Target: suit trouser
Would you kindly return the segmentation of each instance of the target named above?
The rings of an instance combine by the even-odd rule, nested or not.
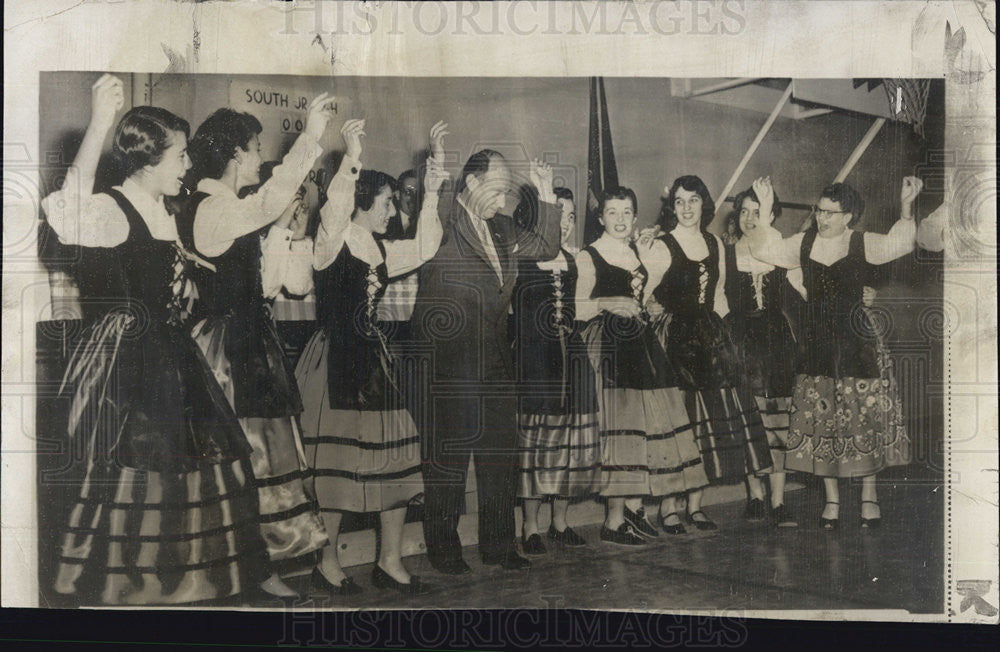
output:
[[[439,391],[431,393],[430,425],[423,437],[424,449],[423,475],[425,488],[424,531],[429,558],[441,560],[460,556],[462,551],[456,527],[465,503],[466,476],[471,454],[475,466],[478,501],[478,538],[480,552],[487,555],[501,555],[512,545],[515,535],[515,517],[517,465],[516,446],[516,401],[512,392],[501,389],[466,385],[460,390],[462,394],[449,396]]]

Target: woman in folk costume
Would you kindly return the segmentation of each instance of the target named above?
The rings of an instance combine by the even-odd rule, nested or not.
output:
[[[725,289],[730,311],[726,321],[731,330],[757,406],[766,430],[774,466],[767,475],[770,487],[770,505],[774,524],[779,527],[798,527],[798,522],[784,503],[785,475],[785,460],[788,438],[789,410],[795,377],[795,360],[798,348],[785,311],[786,282],[805,298],[801,269],[786,270],[758,260],[752,256],[749,247],[750,234],[760,225],[770,225],[781,213],[777,195],[773,197],[773,208],[770,215],[762,215],[760,200],[752,187],[738,194],[734,201],[734,210],[727,222],[736,239],[734,243],[725,247],[726,265]],[[750,498],[745,513],[747,520],[763,520],[767,513],[764,502],[757,498]],[[875,289],[864,287],[864,304],[870,306],[875,297]],[[761,482],[759,475],[748,476],[748,483],[753,485]],[[763,493],[763,487],[753,487],[751,496]]]
[[[765,262],[791,269],[801,267],[808,302],[796,364],[796,376],[791,405],[786,469],[823,476],[826,498],[820,525],[831,530],[839,525],[839,478],[862,478],[860,525],[864,528],[879,526],[881,517],[876,488],[876,474],[884,468],[910,462],[909,440],[903,424],[899,395],[888,354],[863,305],[863,288],[871,281],[876,267],[913,251],[917,229],[911,208],[923,184],[915,176],[903,179],[900,197],[902,216],[885,235],[851,229],[863,213],[864,201],[852,187],[838,182],[824,189],[814,210],[815,226],[784,240],[772,226],[760,227],[749,242],[753,256]],[[763,214],[770,213],[774,194],[769,178],[754,183]]]
[[[267,577],[266,551],[258,527],[258,509],[248,443],[220,385],[181,322],[185,257],[179,246],[175,221],[164,208],[163,197],[178,194],[190,163],[187,156],[188,122],[163,109],[141,105],[127,112],[114,131],[113,151],[125,170],[126,180],[106,193],[92,194],[102,145],[124,100],[121,80],[106,74],[93,87],[91,123],[62,188],[42,201],[48,220],[63,242],[81,246],[81,292],[89,323],[70,360],[61,390],[72,395],[69,435],[87,448],[87,472],[64,539],[55,588],[59,593],[76,595],[81,603],[121,605],[186,604],[245,595]]]
[[[344,574],[337,557],[337,537],[343,512],[380,512],[382,546],[372,574],[373,585],[407,594],[426,593],[427,586],[406,570],[401,558],[404,520],[408,503],[423,490],[419,435],[409,412],[402,406],[385,335],[377,318],[376,305],[390,278],[417,268],[436,254],[443,233],[437,213],[438,192],[447,175],[442,168],[444,123],[437,123],[431,132],[433,157],[429,159],[425,180],[426,194],[415,239],[379,242],[372,235],[384,232],[393,213],[394,179],[381,172],[362,170],[360,160],[364,120],[348,120],[342,128],[347,152],[330,186],[327,203],[320,209],[321,221],[314,252],[318,331],[308,342],[295,370],[304,403],[302,422],[307,459],[315,474],[315,489],[331,540],[312,579],[316,585],[337,594],[353,594],[361,588]]]
[[[688,175],[679,178],[671,185],[659,225],[667,233],[646,246],[651,234],[644,235],[638,248],[650,270],[651,304],[665,311],[656,321],[655,329],[666,354],[677,370],[708,478],[714,484],[741,482],[748,476],[773,466],[766,434],[757,409],[745,383],[730,332],[723,319],[729,311],[725,292],[726,272],[721,239],[705,230],[715,213],[714,202],[701,178]],[[690,495],[687,508],[688,522],[701,530],[716,530],[716,526],[700,508],[701,494]],[[682,529],[678,516],[674,513],[668,525]]]
[[[642,505],[643,497],[661,497],[661,524],[670,532],[666,517],[677,515],[662,511],[679,495],[699,495],[707,480],[678,383],[677,375],[664,355],[649,324],[650,317],[644,310],[647,274],[632,240],[636,218],[636,196],[630,188],[616,188],[605,191],[598,208],[604,233],[577,255],[576,319],[583,323],[581,333],[588,346],[599,389],[601,460],[600,492],[607,500],[607,513],[600,540],[625,545],[641,545],[657,534],[646,519]]]
[[[177,220],[182,242],[214,267],[198,274],[199,305],[192,334],[222,384],[250,444],[261,513],[261,530],[270,555],[272,575],[264,590],[289,598],[297,594],[280,579],[281,572],[303,564],[314,565],[316,555],[328,541],[315,501],[306,496],[303,482],[307,468],[295,418],[303,409],[292,369],[278,337],[268,303],[293,276],[288,273],[292,235],[288,207],[322,150],[318,143],[331,116],[324,94],[312,102],[304,131],[266,182],[256,192],[240,198],[240,190],[260,183],[260,123],[253,116],[226,108],[218,109],[201,124],[190,142],[195,190],[187,200]],[[308,265],[308,257],[298,256],[299,266]],[[270,225],[262,245],[261,230]]]
[[[518,398],[520,475],[519,496],[522,500],[523,518],[522,546],[525,554],[545,554],[546,548],[539,533],[537,515],[543,497],[552,497],[552,516],[547,539],[570,546],[585,545],[586,541],[568,525],[566,518],[570,498],[586,496],[596,491],[600,472],[600,441],[594,378],[582,339],[575,326],[574,301],[578,274],[574,256],[579,250],[572,244],[577,217],[572,192],[566,188],[555,188],[554,193],[562,209],[561,233],[563,245],[555,259],[541,262],[521,261],[512,305],[514,314],[514,355],[520,394]],[[533,195],[517,209],[527,221],[538,199]]]

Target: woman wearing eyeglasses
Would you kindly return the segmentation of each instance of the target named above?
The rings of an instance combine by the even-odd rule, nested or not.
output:
[[[709,481],[714,484],[743,482],[747,476],[770,469],[772,462],[766,435],[759,413],[743,379],[738,356],[730,332],[723,319],[730,312],[725,292],[726,276],[722,241],[705,229],[715,214],[715,206],[704,182],[696,176],[686,175],[673,181],[662,210],[659,229],[645,230],[639,241],[639,252],[650,271],[650,311],[663,313],[653,324],[661,346],[679,373],[680,387],[685,391],[685,402]],[[715,530],[718,526],[700,509],[701,491],[688,495],[688,522],[699,530]],[[678,534],[685,531],[669,497],[661,509],[666,515],[663,525],[667,533]],[[661,238],[653,238],[660,228],[667,232]],[[764,499],[758,483],[755,499]]]
[[[841,182],[825,187],[814,210],[815,226],[784,240],[772,226],[762,224],[747,240],[755,259],[790,269],[801,267],[808,304],[796,364],[796,378],[791,404],[786,469],[823,476],[826,498],[820,526],[831,531],[839,525],[839,478],[862,478],[861,528],[878,527],[881,519],[875,484],[876,474],[884,468],[910,462],[909,440],[904,428],[898,393],[886,350],[863,305],[863,287],[869,283],[876,265],[885,264],[913,250],[917,231],[911,208],[923,184],[917,177],[905,177],[900,194],[902,216],[887,234],[865,233],[851,228],[863,214],[864,202],[855,189]],[[753,189],[761,201],[761,215],[769,215],[775,199],[769,178],[755,180]]]

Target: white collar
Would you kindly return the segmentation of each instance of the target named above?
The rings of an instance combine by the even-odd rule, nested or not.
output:
[[[159,240],[177,241],[178,237],[175,220],[167,211],[162,198],[156,200],[136,182],[129,178],[115,189],[122,193],[138,212],[143,219],[153,238]]]
[[[603,233],[592,245],[602,256],[608,263],[620,268],[630,270],[634,269],[641,264],[635,252],[631,247],[629,242],[620,240]]]
[[[344,239],[345,244],[347,245],[352,255],[366,263],[372,267],[376,267],[384,262],[384,258],[371,232],[358,225],[352,221],[348,227]]]
[[[239,197],[231,188],[217,179],[207,178],[203,178],[198,182],[197,191],[212,195],[226,195],[232,197]]]

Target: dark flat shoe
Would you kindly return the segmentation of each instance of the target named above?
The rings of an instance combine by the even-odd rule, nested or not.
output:
[[[333,595],[349,596],[363,592],[363,589],[349,577],[346,577],[339,586],[332,583],[325,577],[318,567],[314,567],[311,576],[311,580],[313,587],[328,592]]]
[[[639,535],[651,538],[655,538],[659,536],[657,531],[646,519],[643,506],[634,512],[625,506],[624,511],[624,518],[625,522],[632,526]]]
[[[787,507],[783,503],[774,508],[773,509],[774,521],[777,528],[798,528],[798,523]]]
[[[719,530],[717,524],[712,521],[708,517],[702,510],[698,510],[689,514],[688,515],[688,523],[694,525],[698,530],[707,531]],[[694,516],[699,514],[704,518],[699,520],[694,519]]]
[[[763,521],[766,517],[766,509],[763,500],[755,498],[751,498],[747,503],[744,513],[744,518],[749,521],[754,522]]]
[[[372,582],[375,587],[381,589],[391,589],[405,595],[422,595],[430,592],[430,587],[422,582],[418,576],[412,575],[409,583],[401,583],[386,572],[376,563],[372,572]]]
[[[661,526],[664,532],[671,535],[678,535],[685,534],[686,530],[677,512],[673,512],[663,517],[661,521]],[[665,521],[672,516],[678,516],[678,523],[669,526]]]
[[[436,559],[429,558],[430,565],[437,571],[443,574],[456,576],[471,573],[471,568],[464,561],[461,557],[456,558]]]
[[[522,538],[522,546],[523,552],[527,555],[542,555],[547,553],[547,550],[543,542],[541,537],[538,533],[534,533],[526,538],[527,539]]]
[[[576,547],[579,546],[585,546],[587,542],[570,527],[568,525],[561,533],[551,525],[547,533],[547,538],[554,541],[562,543],[563,545]]]
[[[636,532],[635,528],[630,524],[626,522],[614,530],[602,526],[600,537],[601,541],[620,545],[633,546],[643,546],[648,544],[647,540]]]
[[[481,557],[483,565],[492,566],[498,565],[505,570],[526,570],[531,568],[531,562],[512,550],[508,550],[505,554],[496,556],[490,555],[484,555]]]

